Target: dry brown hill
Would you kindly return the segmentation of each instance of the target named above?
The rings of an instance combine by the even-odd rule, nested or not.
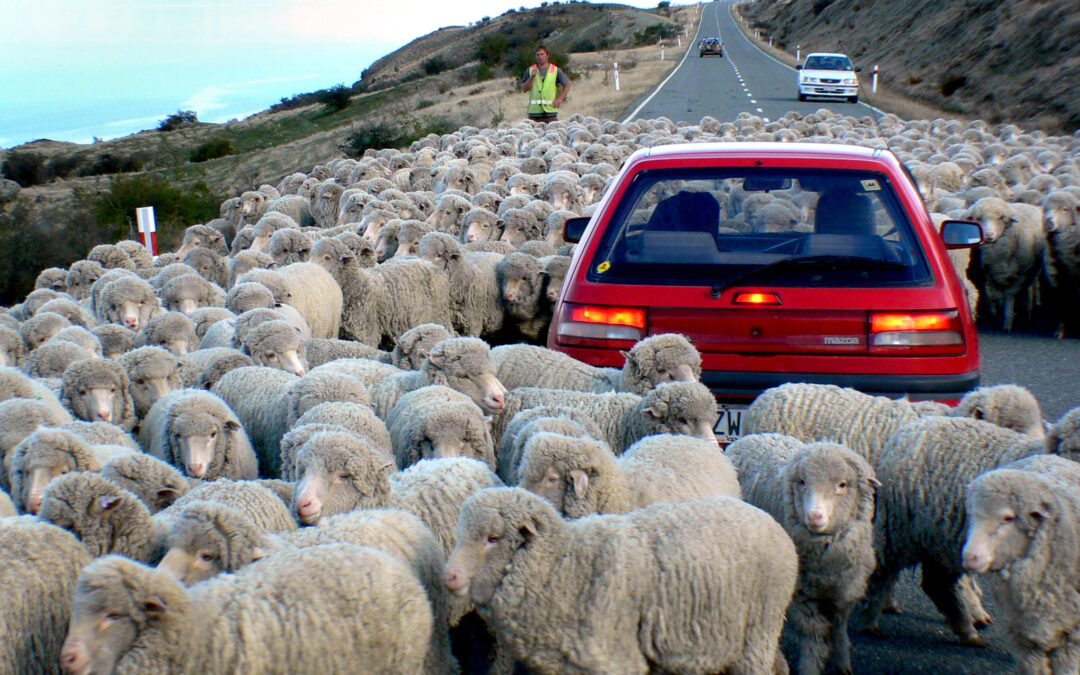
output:
[[[1080,4],[1075,0],[758,0],[743,10],[756,26],[791,53],[800,44],[804,54],[810,51],[838,51],[847,53],[865,68],[879,63],[883,84],[906,94],[963,115],[1055,131],[1080,129]]]

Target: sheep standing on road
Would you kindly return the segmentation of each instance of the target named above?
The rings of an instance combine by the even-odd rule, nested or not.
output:
[[[975,202],[966,217],[982,223],[986,241],[979,247],[980,262],[984,274],[986,295],[991,311],[1002,318],[1004,331],[1011,331],[1016,317],[1018,300],[1028,299],[1026,305],[1029,315],[1033,308],[1034,283],[1041,270],[1046,247],[1046,239],[1042,225],[1042,215],[1038,208],[1027,204],[1011,204],[995,197],[986,197]]]
[[[61,402],[76,418],[87,421],[109,421],[127,431],[131,431],[137,419],[130,391],[130,383],[124,368],[116,362],[101,358],[92,358],[72,363],[64,372],[60,395]]]

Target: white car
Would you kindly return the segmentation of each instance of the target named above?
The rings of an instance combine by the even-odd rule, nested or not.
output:
[[[854,66],[847,55],[836,53],[813,53],[807,55],[804,63],[795,67],[798,72],[798,101],[805,101],[810,97],[841,97],[852,103],[858,103],[858,81],[856,73],[862,69]]]

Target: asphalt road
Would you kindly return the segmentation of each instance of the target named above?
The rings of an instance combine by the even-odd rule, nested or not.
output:
[[[731,15],[731,0],[705,3],[695,36],[681,62],[659,88],[648,93],[632,105],[624,117],[624,122],[632,119],[665,116],[677,122],[684,121],[695,124],[707,114],[721,121],[733,120],[741,111],[758,115],[770,122],[793,110],[807,115],[825,106],[842,114],[877,116],[876,110],[861,103],[851,104],[839,99],[814,99],[800,103],[796,96],[796,71],[765,54],[742,34]],[[724,43],[724,57],[699,57],[697,45],[703,37],[721,37]],[[860,73],[860,82],[867,77]]]
[[[878,114],[871,107],[834,100],[812,100],[801,104],[796,97],[796,71],[772,59],[743,36],[730,13],[731,0],[706,3],[694,40],[682,61],[658,87],[633,104],[623,120],[665,116],[675,121],[695,123],[708,114],[721,121],[733,120],[740,112],[750,112],[771,121],[793,110],[807,115],[822,107],[858,116]],[[917,571],[907,573],[900,588],[902,615],[885,615],[880,623],[886,638],[874,638],[853,634],[853,665],[856,673],[931,673],[935,675],[1007,673],[1013,665],[998,624],[981,631],[988,648],[961,647],[939,614],[919,588]],[[995,330],[988,326],[980,330],[982,384],[1014,383],[1030,388],[1040,402],[1046,419],[1053,421],[1080,402],[1080,339],[1055,340],[1049,336],[1049,328],[1037,332],[1005,334]],[[720,35],[725,43],[725,57],[698,57],[697,45],[701,38]],[[785,632],[783,647],[793,668],[797,661],[797,649],[789,630]],[[985,598],[987,609],[993,614],[992,602]]]

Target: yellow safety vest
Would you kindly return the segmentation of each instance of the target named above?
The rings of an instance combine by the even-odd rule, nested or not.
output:
[[[557,94],[558,68],[553,64],[549,64],[547,76],[542,79],[538,73],[534,76],[530,96],[530,102],[528,113],[532,115],[556,113],[557,109],[553,104]]]

